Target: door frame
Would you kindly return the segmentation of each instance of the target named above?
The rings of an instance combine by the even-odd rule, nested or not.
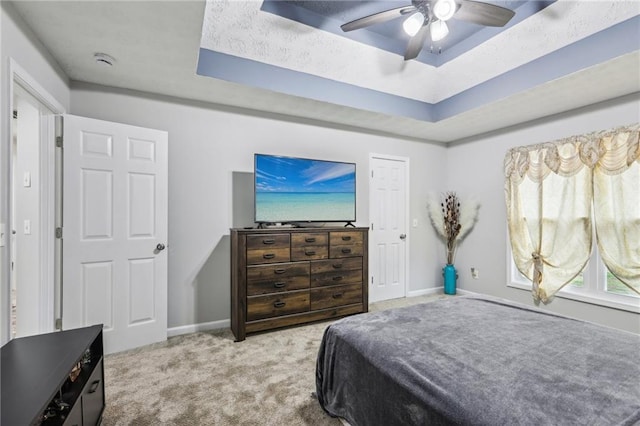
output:
[[[374,232],[370,219],[374,206],[374,191],[371,184],[373,169],[373,160],[377,159],[404,162],[405,166],[405,174],[404,178],[405,186],[405,209],[404,226],[406,235],[405,248],[404,277],[405,277],[404,288],[404,297],[406,298],[409,293],[409,286],[410,278],[409,274],[410,244],[411,239],[410,232],[410,178],[410,158],[408,157],[385,154],[369,153],[369,169],[368,173],[369,191],[369,229]],[[369,271],[368,284],[370,288],[373,284],[373,277],[372,272],[374,269],[372,263],[374,256],[369,255]],[[373,253],[375,240],[374,238],[369,238],[369,253]]]
[[[41,333],[54,330],[56,307],[55,286],[55,272],[58,268],[55,264],[55,248],[56,170],[56,159],[55,138],[53,122],[41,115],[40,124],[40,166],[41,192],[40,196],[41,238],[39,245],[41,256],[39,324]],[[66,113],[64,106],[59,102],[13,58],[9,56],[7,85],[9,115],[14,109],[14,89],[17,84],[31,95],[54,114]],[[2,275],[1,286],[2,294],[7,296],[1,310],[3,327],[0,331],[0,340],[3,344],[10,339],[11,318],[10,275],[11,244],[8,244],[2,260]],[[3,166],[9,171],[5,175],[8,184],[6,198],[7,230],[13,229],[12,219],[10,213],[13,209],[11,193],[13,189],[13,166],[10,155],[6,155]],[[11,153],[11,137],[14,124],[12,119],[4,132],[5,145],[2,151]]]

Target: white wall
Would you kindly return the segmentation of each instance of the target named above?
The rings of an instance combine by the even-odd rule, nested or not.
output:
[[[8,200],[10,176],[10,122],[11,112],[9,111],[11,78],[9,71],[9,58],[13,59],[20,68],[27,71],[39,84],[45,90],[54,97],[56,101],[68,110],[70,103],[70,92],[67,78],[40,42],[15,11],[12,5],[3,0],[0,4],[0,67],[1,71],[0,98],[0,201],[0,222],[8,224],[9,220]],[[6,267],[9,263],[8,246],[0,248],[0,262],[2,269],[0,276],[0,343],[7,342],[9,335],[9,324],[4,321],[9,315],[9,273]]]
[[[514,300],[532,305],[532,298],[529,291],[506,287],[507,277],[507,257],[506,246],[507,236],[503,165],[504,155],[509,148],[551,141],[566,137],[638,122],[640,118],[640,94],[635,94],[568,113],[491,134],[487,136],[472,138],[464,143],[455,144],[447,150],[447,185],[463,196],[476,196],[481,203],[478,223],[460,247],[456,260],[460,278],[460,287],[473,292],[483,293]],[[628,312],[565,299],[555,298],[545,309],[585,320],[640,333],[640,315]],[[479,280],[471,279],[470,267],[479,268]]]
[[[17,336],[20,337],[39,333],[40,327],[40,288],[38,284],[41,276],[40,239],[41,234],[40,225],[40,127],[39,123],[40,117],[39,105],[33,105],[26,97],[18,97],[13,107],[19,112],[17,123],[17,146],[13,173],[15,185],[15,203],[14,207],[15,215],[15,264],[14,269],[18,286],[17,300],[19,301],[17,313]],[[31,182],[29,186],[25,186],[23,180],[25,172],[30,174]],[[24,223],[27,219],[30,223],[29,235],[25,232]]]
[[[266,115],[251,115],[246,111],[202,104],[83,84],[73,84],[72,89],[72,114],[169,131],[169,328],[229,319],[230,288],[229,227],[251,225],[252,212],[233,210],[235,205],[252,205],[253,189],[249,175],[253,170],[253,154],[257,152],[357,162],[357,225],[368,226],[368,170],[369,152],[410,157],[411,185],[410,217],[419,218],[420,227],[410,229],[410,291],[437,286],[438,263],[434,255],[435,246],[428,242],[433,232],[427,221],[425,207],[425,193],[430,188],[439,189],[443,180],[445,151],[443,146],[289,121]]]

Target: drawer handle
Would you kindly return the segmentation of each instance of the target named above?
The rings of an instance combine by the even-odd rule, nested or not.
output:
[[[335,293],[331,296],[335,299],[341,298],[343,295],[343,293],[341,292],[339,293]]]
[[[286,303],[281,301],[277,301],[273,303],[274,308],[281,308],[285,306],[286,304]]]
[[[264,239],[263,242],[263,244],[268,245],[274,244],[275,242],[275,240],[273,239]]]
[[[276,274],[282,274],[286,272],[286,269],[278,268],[280,269],[275,269],[274,272]]]
[[[266,253],[268,254],[264,254],[263,257],[265,259],[273,259],[275,256],[275,254],[271,253]]]
[[[314,237],[306,237],[305,240],[305,242],[310,243],[316,242],[316,238]]]
[[[285,287],[286,283],[284,282],[275,282],[274,285],[275,288],[281,288]]]
[[[334,281],[340,281],[344,278],[341,276],[336,276],[331,279]]]
[[[351,253],[351,249],[349,248],[344,248],[340,251],[345,254]]]
[[[336,263],[332,264],[332,266],[334,269],[341,269],[343,266],[343,264],[339,263]]]
[[[351,240],[351,236],[343,236],[340,238],[344,241],[349,241]]]
[[[309,251],[305,251],[305,255],[310,256],[312,256],[316,254],[316,252],[312,250],[307,250]]]
[[[97,389],[100,383],[100,380],[95,380],[91,385],[87,393],[89,394],[94,393]]]

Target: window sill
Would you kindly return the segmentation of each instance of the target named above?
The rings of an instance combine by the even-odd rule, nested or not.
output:
[[[628,296],[629,301],[612,300],[605,297],[599,297],[592,294],[581,294],[563,289],[555,295],[555,297],[577,301],[590,304],[602,306],[615,309],[627,311],[635,313],[640,313],[640,298],[629,297]],[[531,292],[531,284],[527,284],[515,282],[511,282],[506,286]],[[628,297],[619,296],[626,299]]]

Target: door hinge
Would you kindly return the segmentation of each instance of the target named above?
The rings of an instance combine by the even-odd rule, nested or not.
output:
[[[372,179],[374,176],[374,172],[372,169],[371,174]]]
[[[61,330],[62,328],[62,320],[61,318],[57,318],[56,320],[55,318],[55,330]]]
[[[15,110],[13,112],[13,118],[16,119],[18,118],[18,112],[19,111]]]
[[[61,136],[56,136],[55,139],[55,143],[57,148],[62,148],[63,146],[63,137]]]
[[[62,227],[57,227],[55,230],[55,237],[58,239],[62,239],[63,234],[63,230]]]

